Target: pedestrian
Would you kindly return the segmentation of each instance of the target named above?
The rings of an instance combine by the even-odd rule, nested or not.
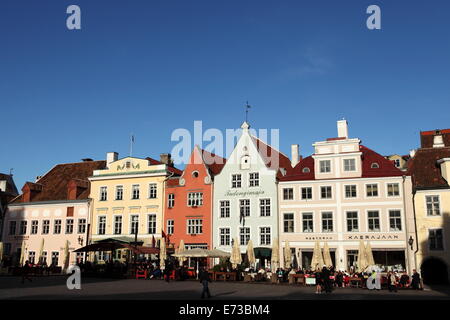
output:
[[[321,294],[322,290],[322,283],[321,274],[318,270],[314,275],[315,275],[316,283],[316,292],[314,293],[318,294]]]
[[[393,272],[389,271],[388,276],[388,286],[389,292],[397,292],[397,287],[396,289],[397,281],[395,274]]]
[[[323,284],[326,293],[331,293],[330,273],[330,271],[324,264],[323,266],[321,276],[321,277]]]
[[[209,282],[211,282],[211,280],[209,276],[209,274],[204,267],[202,267],[199,273],[199,280],[203,287],[201,297],[201,299],[204,299],[205,293],[207,296],[207,298],[211,298],[211,295],[209,289]]]
[[[28,281],[32,282],[32,280],[29,275],[30,271],[30,265],[28,259],[22,267],[22,284],[23,284],[25,279],[30,280]]]
[[[420,283],[421,285],[421,281],[420,274],[415,270],[417,269],[413,269],[413,273],[411,277],[412,278],[411,287],[411,288],[415,290],[419,290],[422,289]]]

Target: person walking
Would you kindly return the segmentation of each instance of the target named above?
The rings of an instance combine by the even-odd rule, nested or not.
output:
[[[211,280],[209,276],[209,274],[204,267],[202,267],[199,273],[199,280],[203,287],[201,297],[201,299],[204,299],[205,293],[209,299],[211,296],[209,289],[209,282],[211,282]]]
[[[30,265],[28,259],[22,267],[22,284],[24,284],[24,280],[26,279],[32,282],[32,280],[29,275],[29,274],[31,270]]]
[[[323,284],[321,277],[321,272],[317,271],[314,275],[315,275],[316,283],[316,292],[314,293],[318,294],[321,294],[322,290],[322,282]]]
[[[321,276],[325,290],[326,293],[331,293],[331,288],[330,275],[330,271],[324,264],[322,271]]]
[[[389,292],[397,292],[397,287],[396,289],[397,281],[396,277],[394,273],[390,271],[388,274],[388,286]]]
[[[411,287],[411,288],[415,290],[419,290],[422,289],[420,283],[421,285],[421,281],[420,274],[415,270],[417,269],[413,269],[413,273],[411,277],[412,278]]]

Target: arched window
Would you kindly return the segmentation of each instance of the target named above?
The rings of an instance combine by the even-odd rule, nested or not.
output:
[[[196,178],[200,175],[199,174],[198,171],[193,171],[192,174],[193,177]]]
[[[304,167],[306,168],[303,168],[302,172],[305,173],[309,173],[310,171],[309,167]]]
[[[371,168],[379,168],[379,164],[375,162],[371,164]]]

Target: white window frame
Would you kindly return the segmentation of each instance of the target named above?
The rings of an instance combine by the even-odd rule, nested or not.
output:
[[[259,205],[259,216],[262,217],[271,217],[272,215],[272,203],[271,198],[260,198],[258,199]],[[269,201],[269,204],[265,203],[264,204],[260,202],[265,202]],[[267,207],[269,212],[267,215]],[[264,215],[262,214],[263,212],[264,210]],[[251,207],[250,210],[251,212]]]
[[[343,171],[346,172],[353,172],[357,171],[356,168],[356,159],[354,158],[346,158],[344,159],[343,160]],[[353,169],[349,170],[346,170],[346,161],[353,161]]]
[[[100,235],[105,235],[106,233],[107,216],[105,215],[101,215],[97,216],[97,234]],[[101,221],[103,217],[104,219],[104,231],[103,233],[99,232],[102,230],[101,227],[102,223]]]
[[[259,226],[259,245],[264,246],[271,246],[273,242],[272,239],[272,237],[273,235],[271,226]],[[263,243],[262,238],[262,228],[270,230],[269,231],[269,239],[270,243],[266,244],[268,243]],[[263,242],[266,242],[267,238],[267,235],[265,235],[265,241]]]
[[[133,184],[131,187],[131,200],[139,200],[140,198],[140,184]],[[135,196],[135,190],[137,190],[137,196],[138,194],[137,198],[133,197]]]
[[[332,185],[320,185],[319,187],[320,199],[323,200],[333,200],[334,198],[333,193],[333,189],[334,189]],[[331,188],[331,197],[327,198],[323,198],[322,195],[322,188],[329,188],[327,187]]]
[[[167,234],[173,235],[174,233],[174,224],[175,220],[173,219],[168,219],[167,222]]]
[[[333,211],[331,210],[325,210],[320,212],[320,220],[321,226],[320,233],[331,234],[329,233],[334,233],[336,232],[335,215]],[[331,213],[331,218],[332,230],[330,231],[324,231],[324,223],[323,214],[325,213]]]
[[[426,214],[426,217],[442,217],[442,213],[441,198],[439,194],[427,194],[425,195],[424,196],[424,206]],[[427,197],[436,197],[438,198],[439,210],[439,214],[429,215],[428,211],[427,202]],[[434,212],[434,208],[433,206],[433,210]]]
[[[237,189],[242,188],[243,182],[242,176],[243,177],[242,173],[232,173],[230,177],[230,185],[231,189]],[[235,182],[234,178],[236,175],[236,178],[239,176],[240,179],[238,179],[237,178]],[[238,187],[238,181],[240,185]],[[235,185],[237,186],[234,186]]]
[[[380,197],[381,196],[380,183],[376,182],[372,182],[374,183],[365,183],[364,186],[364,198],[367,199],[375,199]],[[368,196],[368,186],[370,185],[377,185],[377,195],[375,196]]]
[[[119,214],[115,215],[114,214],[113,234],[115,235],[119,235],[123,234],[123,224],[124,218],[123,220],[123,215]],[[117,220],[116,220],[119,216],[120,218],[120,233],[116,233]]]
[[[107,201],[108,199],[108,190],[107,186],[100,186],[99,189],[99,201]],[[105,196],[104,200],[103,198],[103,193]],[[105,192],[102,191],[104,190]]]
[[[153,235],[157,233],[157,214],[155,213],[150,213],[148,214],[147,215],[147,233]],[[154,232],[149,232],[151,231],[150,228],[154,228]],[[154,226],[150,226],[150,223],[154,224]],[[153,220],[151,221],[150,219],[152,216]]]
[[[386,197],[389,198],[398,198],[402,196],[400,184],[399,182],[388,182],[385,184],[386,192]],[[389,185],[397,185],[398,187],[398,195],[389,195]]]
[[[295,223],[295,212],[291,212],[293,211],[289,212],[283,212],[282,215],[282,227],[283,233],[290,234],[296,233],[294,232],[296,231],[295,228],[296,224]],[[286,231],[286,215],[292,215],[292,220],[290,220],[288,221],[292,221],[292,231]]]
[[[194,218],[192,219],[187,219],[186,228],[186,234],[191,235],[196,235],[203,234],[203,219],[199,218]]]
[[[231,214],[231,201],[226,199],[224,200],[220,200],[218,201],[219,213],[219,219],[225,219],[230,218]],[[223,207],[222,206],[222,202],[228,202],[228,205]],[[227,210],[223,210],[225,211],[225,216],[222,216],[222,209],[228,209],[228,213]]]
[[[219,239],[218,239],[220,247],[221,246],[230,246],[231,244],[231,228],[229,227],[220,227],[219,230],[218,235]],[[223,234],[222,231],[223,230],[227,230],[228,232],[227,234]],[[222,237],[224,237],[224,240],[228,240],[223,242],[225,243],[223,245],[222,241]]]
[[[119,201],[123,200],[124,190],[124,186],[122,185],[116,185],[115,188],[115,201]],[[118,197],[119,193],[119,189],[121,189],[121,191],[120,196],[121,194],[120,200]]]
[[[248,173],[248,187],[251,188],[259,187],[260,185],[260,179],[259,172],[252,172]],[[257,178],[252,178],[252,175],[257,175]],[[253,185],[252,186],[252,181],[255,184]],[[255,183],[256,181],[256,185]]]
[[[359,211],[357,210],[346,210],[345,213],[345,229],[347,233],[351,233],[360,232],[361,228],[360,217]],[[353,213],[356,212],[357,229],[355,230],[348,230],[348,221],[349,219],[347,214],[351,212]],[[350,218],[353,220],[356,218]]]
[[[324,174],[328,174],[332,173],[332,162],[329,158],[328,160],[319,160],[319,173]],[[322,171],[322,163],[326,163],[327,161],[329,164],[328,169],[330,170],[326,171]]]
[[[314,211],[303,211],[299,214],[301,214],[301,232],[303,233],[310,234],[315,233],[316,228],[315,221],[315,215]],[[304,231],[304,215],[307,214],[311,214],[312,216],[312,220],[311,218],[312,224],[312,229],[309,233],[309,231]]]
[[[369,208],[371,209],[366,209],[365,214],[366,212],[366,226],[367,232],[373,233],[377,233],[382,232],[383,228],[382,210],[379,208]],[[372,212],[370,211],[374,211],[378,212],[378,218],[379,226],[379,230],[370,230],[369,227],[369,212]]]
[[[356,184],[345,184],[343,187],[343,193],[344,193],[343,195],[345,199],[357,199],[358,197],[358,185]],[[353,198],[353,196],[349,197],[347,195],[346,188],[349,187],[355,187],[355,190],[356,194]]]
[[[158,187],[157,183],[149,183],[149,193],[148,198],[151,199],[157,199],[158,197]]]

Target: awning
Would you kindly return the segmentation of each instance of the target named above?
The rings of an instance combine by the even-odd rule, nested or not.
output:
[[[134,253],[139,254],[159,254],[159,248],[148,247],[142,246],[136,246],[124,243],[112,242],[107,243],[104,242],[100,243],[94,243],[78,249],[73,252],[86,252],[107,251],[111,251],[119,249],[126,249],[130,250]]]

